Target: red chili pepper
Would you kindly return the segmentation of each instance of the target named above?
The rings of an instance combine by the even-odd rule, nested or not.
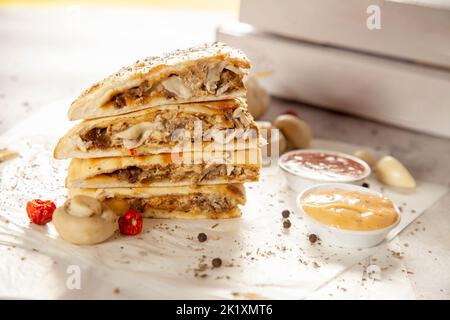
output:
[[[135,151],[137,151],[133,148],[131,149],[130,150],[130,155],[133,156],[135,155]]]
[[[35,199],[28,202],[26,208],[27,213],[29,218],[31,222],[39,225],[44,225],[52,220],[52,215],[56,208],[56,206],[52,201],[48,200],[44,201],[39,199]]]
[[[128,210],[122,217],[120,217],[118,222],[119,224],[120,233],[126,235],[136,235],[140,233],[141,233],[143,225],[143,219],[141,215],[141,214],[136,211],[132,210]]]

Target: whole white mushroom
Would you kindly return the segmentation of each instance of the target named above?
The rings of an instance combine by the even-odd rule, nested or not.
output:
[[[66,201],[64,205],[56,209],[53,215],[53,223],[60,237],[66,241],[80,245],[90,245],[100,243],[111,237],[118,228],[117,217],[115,213],[107,206],[100,203],[97,199],[83,195],[76,195]]]

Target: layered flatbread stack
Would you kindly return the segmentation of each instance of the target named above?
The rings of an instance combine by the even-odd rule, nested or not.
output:
[[[68,115],[70,120],[83,120],[68,132],[57,144],[53,155],[58,159],[74,158],[70,162],[66,184],[70,196],[85,195],[96,198],[120,215],[131,209],[142,213],[144,217],[161,218],[229,218],[241,216],[239,205],[244,205],[246,200],[243,182],[258,181],[260,169],[259,131],[247,109],[243,79],[250,67],[249,61],[242,52],[220,43],[213,43],[142,60],[129,67],[124,68],[88,89],[71,105]]]

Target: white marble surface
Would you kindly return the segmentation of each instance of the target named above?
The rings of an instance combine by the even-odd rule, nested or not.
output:
[[[115,70],[144,56],[213,39],[215,26],[234,18],[229,15],[205,12],[200,13],[176,11],[169,12],[141,8],[127,9],[111,9],[71,7],[48,7],[43,9],[33,8],[0,8],[0,135],[28,115],[55,100],[76,95],[92,83]],[[274,100],[269,113],[264,117],[269,119],[287,109],[295,109],[311,126],[316,137],[339,140],[386,150],[403,161],[418,179],[450,186],[450,141],[387,126],[380,124],[285,101]],[[450,299],[450,192],[415,222],[401,233],[400,242],[404,257],[402,261],[417,298]],[[366,286],[365,290],[377,290],[376,286]],[[49,119],[47,126],[58,119]]]

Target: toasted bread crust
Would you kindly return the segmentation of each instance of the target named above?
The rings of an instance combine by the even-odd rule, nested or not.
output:
[[[163,98],[156,98],[151,101],[146,101],[145,105],[133,106],[133,110],[127,107],[119,109],[110,108],[106,109],[100,107],[105,103],[114,95],[123,91],[139,85],[144,79],[154,83],[168,77],[171,73],[181,71],[200,62],[217,61],[225,61],[242,70],[246,70],[250,68],[250,63],[248,59],[242,51],[230,47],[222,43],[205,44],[187,49],[178,50],[158,56],[149,57],[138,61],[132,65],[121,69],[114,74],[95,84],[80,95],[72,104],[68,113],[69,120],[90,119],[126,113],[144,109],[154,106],[175,103]],[[246,94],[245,87],[230,94],[222,94],[215,96],[194,97],[185,100],[179,99],[174,102],[182,102],[207,101],[240,97]]]

